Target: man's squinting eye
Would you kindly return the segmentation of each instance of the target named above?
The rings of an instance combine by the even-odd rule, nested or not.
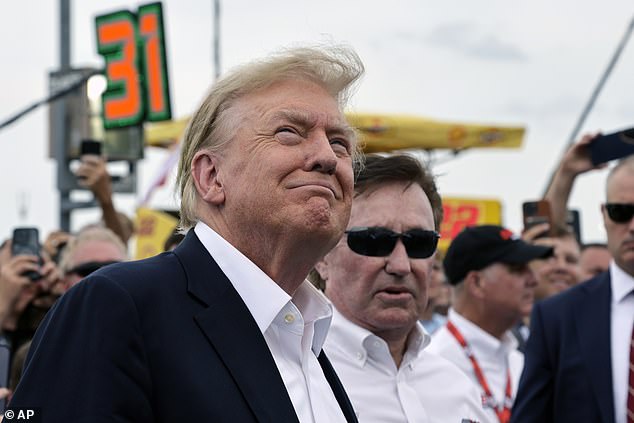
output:
[[[297,133],[297,132],[294,128],[288,127],[281,127],[276,130],[276,133]]]
[[[344,151],[349,153],[350,148],[350,144],[349,141],[343,138],[333,138],[329,140],[331,145],[333,149],[337,149],[337,151],[344,150]]]

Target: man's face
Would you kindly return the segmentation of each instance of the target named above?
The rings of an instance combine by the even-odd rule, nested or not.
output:
[[[479,271],[483,280],[483,296],[485,304],[489,311],[493,311],[502,319],[510,321],[516,321],[530,314],[534,300],[534,291],[536,284],[535,277],[527,264],[512,265],[500,263],[495,263]]]
[[[409,258],[402,241],[398,240],[392,252],[386,257],[367,257],[354,252],[347,246],[347,234],[337,244],[316,267],[326,284],[325,292],[335,306],[346,318],[378,335],[391,331],[409,333],[427,305],[427,289],[433,258],[417,259]],[[355,198],[348,227],[384,227],[399,233],[414,229],[434,230],[433,212],[429,200],[419,185],[411,185],[406,189],[404,183],[390,183]]]
[[[603,247],[593,246],[584,248],[580,255],[579,265],[580,265],[581,276],[580,280],[583,281],[587,280],[609,269],[609,263],[611,259],[611,255],[608,249]]]
[[[537,280],[537,286],[535,290],[535,299],[540,300],[549,297],[577,284],[580,280],[580,269],[579,264],[580,250],[577,241],[571,236],[556,238],[542,238],[536,239],[533,243],[539,245],[553,247],[554,251],[553,256],[543,259],[537,259],[532,261],[530,265],[534,273]]]
[[[617,265],[627,273],[634,276],[634,218],[624,223],[618,223],[611,220],[608,215],[605,207],[602,207],[603,217],[607,235],[607,242],[609,250]],[[624,167],[617,170],[608,181],[607,192],[607,203],[617,203],[634,204],[634,170],[630,167]]]
[[[353,190],[352,153],[356,146],[353,132],[346,122],[335,99],[323,88],[315,83],[301,80],[285,80],[237,99],[230,109],[233,116],[239,116],[238,127],[230,143],[220,154],[221,159],[217,165],[219,178],[223,185],[224,199],[222,206],[229,230],[237,239],[230,239],[234,245],[259,243],[263,240],[278,240],[283,237],[310,236],[315,248],[322,248],[326,252],[336,243],[346,226],[349,216]],[[259,235],[248,239],[250,233]]]
[[[438,258],[434,258],[432,262],[432,269],[429,280],[427,293],[428,299],[428,307],[433,307],[436,305],[437,299],[443,295],[443,288],[447,281],[445,276],[443,266],[442,268],[442,263]]]
[[[72,255],[69,259],[68,270],[71,270],[83,264],[92,262],[99,263],[104,263],[116,261],[125,261],[126,257],[119,247],[108,241],[94,240],[90,240],[81,243],[74,251]],[[74,272],[69,272],[64,277],[64,287],[68,289],[79,282],[84,276]]]

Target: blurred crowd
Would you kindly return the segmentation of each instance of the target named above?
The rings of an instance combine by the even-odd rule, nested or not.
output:
[[[92,192],[102,212],[101,220],[85,226],[74,234],[57,229],[37,240],[38,254],[26,254],[23,248],[14,247],[15,238],[4,239],[0,247],[0,350],[0,371],[7,376],[5,387],[0,393],[4,397],[9,397],[17,385],[31,340],[44,316],[58,298],[88,275],[104,266],[129,259],[128,244],[134,232],[134,222],[123,213],[115,210],[111,177],[108,172],[106,158],[98,156],[86,155],[81,157],[81,163],[76,172],[79,184]],[[166,242],[165,249],[172,249],[183,236],[175,232]],[[27,229],[37,231],[37,227]]]

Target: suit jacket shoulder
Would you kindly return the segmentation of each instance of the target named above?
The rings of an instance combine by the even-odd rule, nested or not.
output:
[[[249,422],[297,422],[297,418],[278,370],[262,335],[242,300],[192,231],[176,251],[142,261],[113,265],[96,272],[74,287],[57,302],[40,327],[32,344],[22,381],[10,405],[41,409],[42,422],[167,422],[180,421]]]
[[[611,291],[609,274],[605,273],[555,296],[535,304],[531,318],[531,333],[526,346],[525,365],[513,410],[512,422],[570,422],[587,421],[612,423],[613,419],[610,337],[610,311]]]

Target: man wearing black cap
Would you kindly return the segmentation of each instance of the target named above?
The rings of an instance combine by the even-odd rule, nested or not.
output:
[[[528,315],[532,307],[536,281],[528,265],[531,260],[552,255],[552,248],[527,244],[510,231],[500,226],[485,225],[466,228],[452,242],[447,252],[443,263],[448,281],[456,288],[453,307],[449,312],[447,325],[436,332],[428,350],[449,359],[473,379],[480,388],[485,408],[493,419],[505,423],[509,422],[511,409],[523,365],[523,356],[516,348],[516,341],[509,331],[521,318]]]

